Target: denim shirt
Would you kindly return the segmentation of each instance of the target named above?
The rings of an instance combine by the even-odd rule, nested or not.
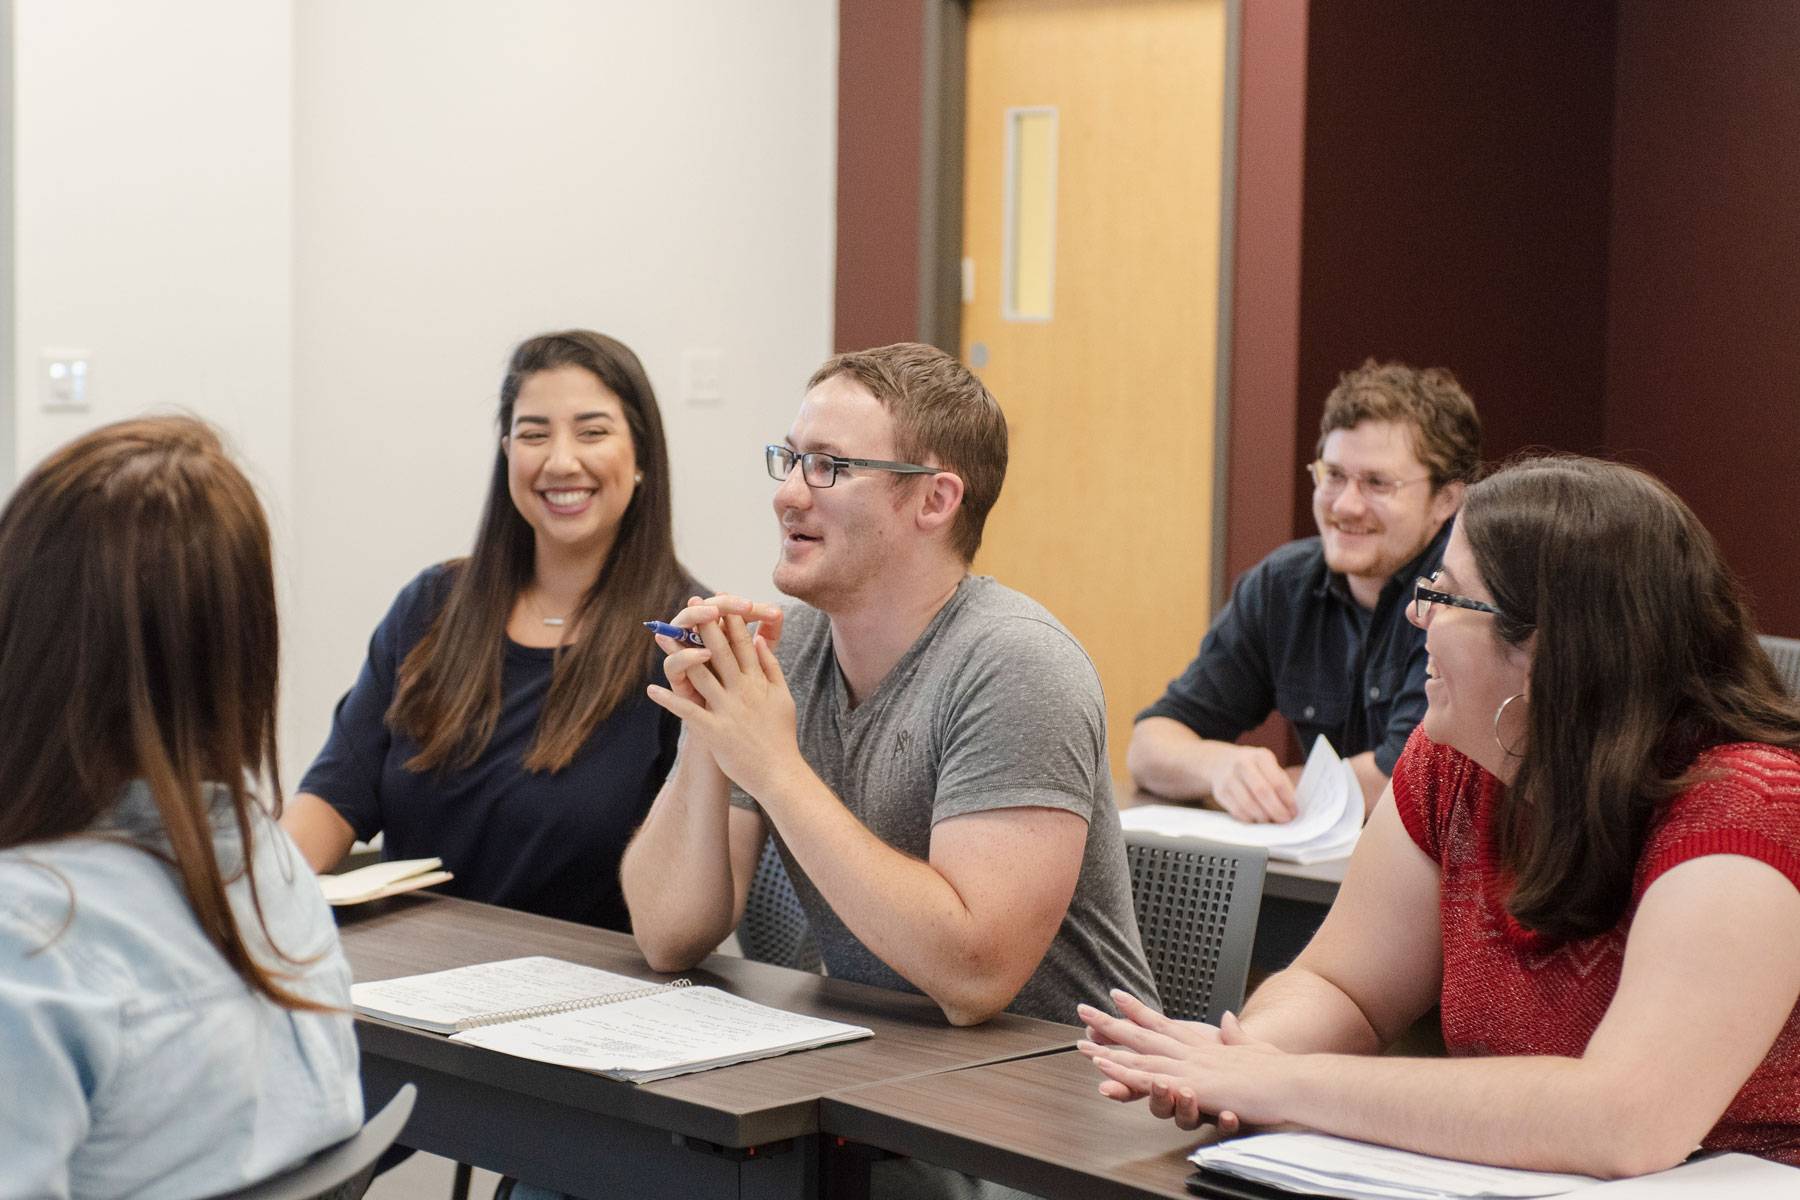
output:
[[[172,867],[131,842],[167,847],[149,788],[135,781],[94,831],[0,851],[0,1060],[7,1091],[0,1127],[0,1197],[199,1198],[256,1182],[357,1131],[362,1119],[357,1050],[348,1009],[350,976],[329,910],[295,846],[259,807],[251,816],[257,891],[273,944],[302,965],[276,958],[254,912],[235,823],[222,788],[214,792],[213,840],[237,923],[254,955],[287,989],[345,1012],[290,1012],[249,988],[203,935]]]
[[[1199,655],[1156,702],[1135,718],[1168,717],[1210,740],[1233,741],[1277,710],[1294,726],[1304,755],[1318,736],[1326,736],[1344,758],[1372,750],[1377,768],[1387,776],[1426,709],[1424,634],[1405,617],[1415,579],[1438,569],[1451,526],[1447,520],[1421,553],[1387,580],[1372,613],[1359,607],[1343,577],[1326,567],[1320,538],[1306,538],[1281,547],[1243,575],[1201,644]]]

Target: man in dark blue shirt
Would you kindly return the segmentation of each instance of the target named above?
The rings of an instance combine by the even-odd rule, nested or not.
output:
[[[1305,749],[1324,735],[1355,769],[1368,808],[1379,798],[1401,749],[1425,710],[1426,656],[1423,633],[1405,619],[1415,579],[1436,571],[1452,518],[1480,465],[1480,425],[1472,402],[1448,371],[1369,362],[1343,375],[1325,403],[1316,461],[1309,463],[1318,536],[1286,544],[1242,576],[1201,644],[1199,656],[1137,720],[1127,758],[1136,784],[1171,800],[1209,800],[1244,821],[1285,821],[1294,815],[1296,769],[1284,769],[1270,750],[1234,742],[1277,710],[1293,724]]]

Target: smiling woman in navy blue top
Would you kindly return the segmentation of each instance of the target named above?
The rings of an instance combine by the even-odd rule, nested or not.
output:
[[[283,820],[316,871],[335,867],[354,842],[381,833],[385,858],[440,857],[455,877],[444,889],[461,896],[621,930],[629,926],[617,879],[619,858],[673,761],[678,725],[644,696],[645,683],[660,680],[660,656],[640,626],[643,619],[674,610],[695,587],[674,558],[667,449],[652,388],[635,354],[614,339],[584,330],[530,338],[514,352],[500,391],[498,452],[475,549],[468,558],[428,568],[404,588],[373,635],[363,669],[335,712],[331,733]]]

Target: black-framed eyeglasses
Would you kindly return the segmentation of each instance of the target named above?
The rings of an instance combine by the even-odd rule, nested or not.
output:
[[[1437,604],[1499,616],[1503,615],[1500,609],[1492,605],[1469,597],[1444,592],[1429,586],[1436,583],[1442,573],[1441,569],[1428,576],[1416,578],[1410,612],[1414,622],[1422,626],[1427,622],[1431,605]]]
[[[786,481],[797,461],[800,465],[804,482],[812,488],[831,488],[836,481],[838,473],[848,468],[878,470],[902,474],[937,474],[943,469],[909,463],[841,457],[822,452],[797,453],[785,445],[771,444],[764,447],[767,473],[773,480]]]
[[[1335,500],[1354,481],[1367,499],[1378,501],[1391,500],[1403,487],[1430,480],[1430,475],[1411,479],[1397,480],[1378,474],[1353,474],[1323,460],[1317,460],[1306,465],[1305,472],[1311,479],[1316,490],[1324,500]]]

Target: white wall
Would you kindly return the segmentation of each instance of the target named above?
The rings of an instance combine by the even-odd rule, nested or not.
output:
[[[18,460],[25,465],[81,428],[157,403],[180,402],[228,427],[277,513],[277,552],[285,573],[284,771],[291,785],[323,739],[334,700],[354,677],[370,631],[399,586],[426,564],[467,550],[492,459],[494,392],[508,351],[524,335],[579,325],[618,335],[640,353],[659,392],[674,459],[678,548],[689,567],[712,586],[768,595],[775,534],[758,449],[786,429],[805,377],[830,349],[836,76],[836,2],[496,0],[450,4],[403,0],[16,0]],[[29,398],[38,347],[59,343],[93,349],[100,405],[83,419],[39,414]],[[723,350],[724,403],[692,408],[681,398],[681,351],[692,346]]]
[[[178,4],[143,4],[125,0],[15,0],[13,121],[15,276],[12,315],[16,349],[13,426],[16,466],[22,470],[51,448],[94,425],[158,407],[181,406],[219,423],[242,453],[280,531],[291,522],[292,274],[291,32],[288,0],[183,0]],[[94,353],[93,408],[85,413],[45,413],[38,406],[39,351],[50,346],[86,348]]]
[[[292,741],[309,755],[322,737],[331,703],[351,679],[371,629],[397,588],[428,562],[467,551],[494,452],[494,396],[507,353],[522,336],[582,325],[617,335],[641,354],[661,400],[674,461],[678,546],[685,561],[707,584],[765,594],[776,543],[757,447],[785,430],[806,375],[829,352],[834,192],[836,6],[829,0],[490,4],[312,0],[296,5],[296,434],[303,590],[295,607]],[[687,408],[678,392],[683,347],[723,349],[728,397],[718,408]]]

